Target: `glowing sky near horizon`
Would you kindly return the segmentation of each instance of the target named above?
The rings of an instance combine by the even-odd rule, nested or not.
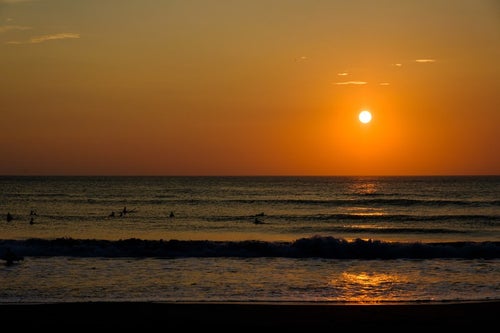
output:
[[[481,0],[434,1],[302,0],[247,1],[159,0],[0,0],[0,175],[403,175],[500,174],[500,2]],[[362,110],[370,110],[374,118],[366,125],[357,119]]]

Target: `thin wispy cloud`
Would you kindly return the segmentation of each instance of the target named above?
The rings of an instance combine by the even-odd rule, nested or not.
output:
[[[26,2],[34,2],[39,0],[0,0],[0,3],[5,3],[10,4]]]
[[[338,76],[346,76],[350,74],[346,72],[340,72],[342,73],[337,73]]]
[[[434,59],[416,59],[415,61],[418,63],[433,63],[437,61]]]
[[[39,43],[51,40],[71,39],[76,39],[80,38],[80,34],[72,33],[58,33],[60,34],[45,35],[37,37],[32,38],[30,41],[32,43]]]
[[[296,57],[295,60],[295,62],[300,62],[307,61],[308,59],[308,57],[306,56],[299,56],[301,57]]]
[[[80,38],[80,34],[74,33],[57,33],[59,34],[44,35],[36,37],[34,37],[27,41],[14,41],[6,42],[9,44],[33,44],[40,43],[53,40],[73,39],[77,39]]]
[[[4,26],[0,26],[0,33],[4,33],[8,31],[17,30],[29,30],[32,28],[30,27],[25,26],[11,25],[6,25]]]
[[[369,82],[361,81],[347,81],[343,82],[337,82],[334,84],[339,85],[364,85],[368,83]]]

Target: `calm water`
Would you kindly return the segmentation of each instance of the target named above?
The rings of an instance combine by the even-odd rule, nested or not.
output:
[[[326,302],[391,302],[483,300],[500,299],[500,177],[0,177],[0,212],[4,218],[0,225],[0,253],[10,250],[25,258],[15,264],[0,266],[0,281],[5,288],[0,289],[0,302],[43,302],[105,300],[271,302],[297,301]],[[5,218],[8,212],[14,218],[9,223]]]

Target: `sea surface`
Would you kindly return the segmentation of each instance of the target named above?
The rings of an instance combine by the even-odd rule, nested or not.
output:
[[[92,301],[217,302],[328,302],[337,303],[450,302],[500,300],[500,176],[361,177],[5,177],[0,177],[0,257],[0,303],[38,303]],[[15,256],[11,263],[7,259],[9,253]]]

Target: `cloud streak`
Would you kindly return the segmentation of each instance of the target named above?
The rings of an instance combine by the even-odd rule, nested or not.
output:
[[[39,1],[37,0],[0,0],[0,3],[12,4],[16,3],[29,2]]]
[[[415,61],[418,63],[433,63],[437,61],[434,59],[416,59]]]
[[[364,85],[368,83],[369,82],[361,81],[346,81],[342,82],[337,82],[334,84],[339,85]]]
[[[8,31],[17,30],[29,30],[32,28],[30,27],[25,26],[11,25],[6,25],[4,26],[0,26],[0,33],[4,33]]]
[[[308,57],[304,56],[299,56],[301,57],[296,57],[295,60],[295,62],[300,62],[307,61],[308,59]]]
[[[16,41],[6,42],[9,44],[35,44],[53,40],[73,39],[77,39],[80,38],[80,34],[74,33],[59,33],[57,34],[45,35],[34,37],[33,37],[28,41]]]

